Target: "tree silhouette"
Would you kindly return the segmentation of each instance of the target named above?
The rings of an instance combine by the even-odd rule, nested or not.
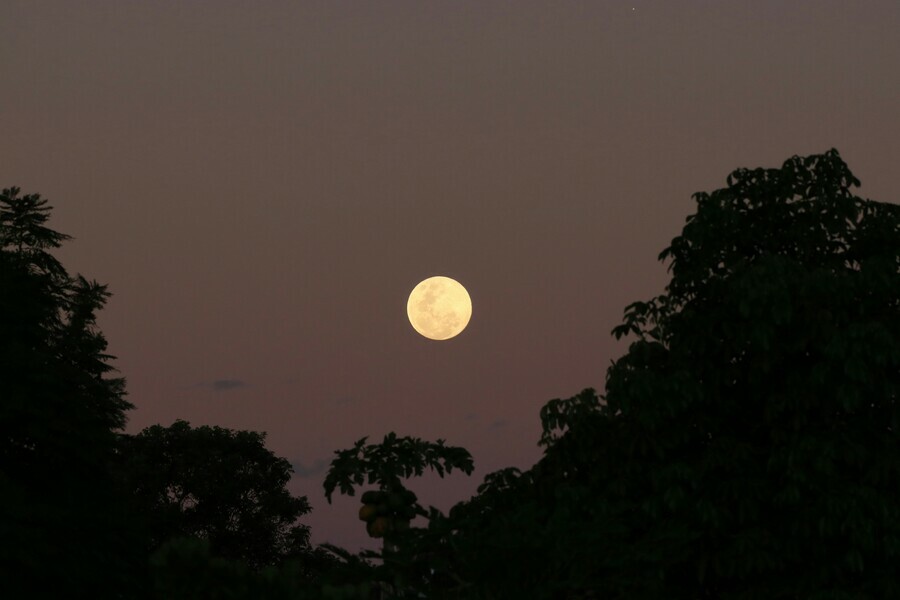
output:
[[[449,446],[441,439],[431,442],[411,437],[399,437],[391,431],[380,444],[366,444],[367,437],[360,439],[349,449],[338,451],[330,466],[323,485],[329,504],[335,490],[350,496],[355,495],[355,487],[367,484],[378,486],[378,490],[369,490],[362,495],[363,506],[359,514],[360,519],[367,521],[366,529],[371,537],[385,538],[383,553],[363,552],[360,559],[379,558],[384,562],[379,569],[368,569],[346,551],[329,544],[322,545],[346,561],[342,571],[353,577],[363,574],[378,582],[378,589],[387,590],[390,597],[417,597],[418,590],[438,588],[432,571],[447,559],[439,536],[409,529],[410,520],[418,514],[436,524],[440,523],[440,512],[432,506],[426,511],[417,501],[416,495],[404,486],[402,479],[423,475],[426,470],[434,471],[441,477],[456,469],[471,475],[474,465],[471,455],[464,448]],[[357,598],[356,592],[350,590],[347,597]],[[449,571],[441,567],[441,573]]]
[[[3,597],[40,597],[60,587],[97,598],[145,596],[147,551],[157,549],[150,566],[159,598],[368,598],[388,588],[394,597],[475,598],[900,598],[900,501],[896,492],[900,473],[900,207],[858,198],[851,190],[860,184],[834,149],[824,154],[789,159],[778,169],[738,169],[719,191],[695,194],[698,209],[659,259],[670,260],[671,281],[661,296],[626,306],[624,321],[612,334],[637,338],[607,372],[604,396],[588,388],[572,398],[551,400],[541,409],[543,458],[528,471],[511,468],[489,474],[472,499],[457,504],[446,514],[419,506],[401,481],[428,470],[472,472],[472,458],[465,450],[389,434],[382,442],[338,451],[324,483],[327,498],[370,483],[360,515],[372,536],[385,536],[385,552],[355,555],[328,546],[343,562],[337,565],[309,550],[307,529],[295,522],[310,506],[286,491],[291,465],[264,448],[264,435],[177,422],[170,427],[153,426],[133,437],[115,433],[125,422],[124,381],[114,377],[94,315],[109,297],[105,286],[68,274],[49,252],[68,238],[45,227],[49,208],[41,197],[4,189],[0,198],[0,586]],[[414,513],[427,518],[427,527],[407,527]]]
[[[672,279],[664,295],[626,307],[624,323],[612,331],[617,336],[636,335],[627,353],[608,368],[605,398],[589,389],[570,399],[550,401],[542,410],[544,457],[526,473],[511,468],[488,476],[476,497],[453,508],[440,526],[443,543],[455,551],[450,566],[472,597],[732,598],[830,598],[900,596],[900,506],[896,483],[900,478],[900,405],[900,207],[854,197],[850,189],[859,184],[835,150],[820,155],[790,158],[780,169],[739,169],[729,176],[726,189],[696,194],[697,211],[659,259],[671,259]]]
[[[154,425],[133,436],[122,436],[123,475],[127,488],[133,492],[137,509],[148,522],[151,552],[173,537],[192,537],[208,541],[211,555],[223,558],[240,560],[255,569],[279,563],[288,558],[306,556],[311,552],[308,527],[298,523],[298,519],[311,511],[306,497],[294,498],[286,488],[292,472],[291,464],[264,447],[265,434],[206,426],[192,428],[186,421],[178,420],[169,427]]]
[[[621,483],[642,499],[638,522],[630,530],[628,569],[650,589],[680,589],[683,593],[722,597],[888,597],[897,595],[900,582],[894,568],[900,556],[900,512],[895,483],[900,472],[898,385],[900,376],[900,207],[857,198],[850,189],[860,184],[834,149],[823,155],[791,158],[779,169],[735,170],[726,189],[695,195],[699,208],[660,259],[671,258],[672,280],[665,295],[629,307],[617,337],[632,331],[641,339],[609,370],[605,413],[628,423],[627,461],[640,460],[642,470]]]
[[[104,337],[96,328],[95,315],[109,296],[105,286],[78,276],[73,278],[49,252],[70,238],[45,226],[51,207],[37,194],[20,196],[18,187],[0,192],[0,487],[0,579],[14,598],[20,592],[35,598],[43,585],[54,589],[91,590],[96,598],[115,594],[135,583],[133,556],[127,551],[129,527],[110,468],[115,445],[115,431],[125,424],[125,410],[132,406],[124,399],[124,379],[106,376],[112,371]]]

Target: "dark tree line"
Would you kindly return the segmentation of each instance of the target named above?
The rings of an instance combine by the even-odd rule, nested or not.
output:
[[[325,559],[309,546],[309,530],[297,520],[311,510],[305,498],[293,498],[285,488],[291,473],[290,464],[264,447],[264,434],[211,427],[192,428],[182,420],[169,427],[153,426],[132,437],[121,432],[131,405],[126,399],[124,378],[114,376],[106,341],[96,325],[96,315],[109,297],[106,286],[69,274],[50,252],[70,238],[47,227],[50,210],[46,200],[11,187],[0,194],[0,560],[0,596],[11,598],[64,597],[116,598],[143,597],[152,591],[151,555],[159,553],[158,561],[172,563],[180,548],[194,538],[209,555],[246,564],[250,572],[294,559],[304,566],[294,569],[302,580],[315,579],[310,565]]]
[[[778,169],[740,169],[729,175],[725,189],[695,195],[698,210],[659,258],[670,261],[671,281],[663,295],[626,307],[624,323],[612,332],[637,338],[607,371],[605,396],[588,389],[571,398],[550,401],[541,411],[543,458],[530,470],[505,469],[487,476],[476,497],[455,506],[445,516],[431,508],[428,526],[394,534],[397,551],[383,553],[392,571],[384,580],[438,598],[900,598],[900,404],[900,206],[859,199],[851,190],[860,184],[834,150],[821,155],[790,158]]]
[[[858,183],[834,150],[823,155],[790,159],[779,169],[737,170],[729,176],[727,189],[696,195],[697,211],[659,259],[671,259],[672,280],[662,296],[629,305],[615,336],[636,335],[626,355],[609,367],[603,399],[588,389],[572,399],[551,401],[542,409],[544,457],[527,473],[504,472],[484,487],[481,496],[459,506],[463,517],[453,535],[473,579],[500,595],[516,587],[523,596],[540,589],[543,597],[566,597],[584,589],[606,598],[885,598],[900,595],[900,496],[896,482],[900,480],[900,206],[859,199],[850,192]]]
[[[49,209],[40,197],[4,189],[0,204],[0,586],[14,597],[36,597],[41,590],[63,585],[75,596],[122,598],[687,598],[900,598],[900,405],[900,206],[861,199],[852,190],[860,184],[834,150],[821,155],[789,158],[779,169],[740,169],[729,175],[725,189],[696,194],[697,210],[659,259],[669,261],[672,279],[662,295],[626,307],[624,321],[612,334],[635,337],[627,352],[609,367],[603,396],[588,388],[572,398],[551,400],[541,409],[543,457],[529,470],[506,469],[488,475],[475,496],[444,513],[419,504],[408,480],[426,471],[472,473],[472,458],[464,449],[388,434],[382,442],[338,451],[324,482],[327,496],[361,492],[360,526],[385,543],[382,551],[353,554],[333,546],[310,547],[308,529],[299,522],[310,506],[286,491],[291,465],[264,448],[264,434],[177,423],[130,436],[120,433],[128,408],[122,379],[114,377],[94,316],[108,296],[105,286],[66,273],[50,252],[68,238],[45,227]]]
[[[50,252],[69,237],[45,227],[50,208],[37,194],[18,196],[17,188],[0,194],[0,455],[2,459],[0,498],[3,510],[0,526],[0,581],[21,597],[43,585],[61,585],[68,589],[97,589],[100,594],[127,586],[134,565],[127,563],[125,548],[132,542],[116,532],[127,529],[115,479],[110,475],[116,440],[115,431],[124,425],[127,403],[122,378],[106,377],[112,369],[106,360],[106,341],[96,327],[95,314],[109,296],[105,287],[80,276],[72,278]],[[106,573],[91,565],[108,565]]]

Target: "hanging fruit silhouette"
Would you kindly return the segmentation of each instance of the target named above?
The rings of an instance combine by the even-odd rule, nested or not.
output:
[[[367,531],[370,536],[374,538],[382,538],[384,535],[392,530],[392,523],[390,518],[386,516],[379,516],[373,521],[367,524]]]
[[[368,522],[374,520],[377,516],[377,507],[372,504],[364,504],[359,511],[359,519]]]
[[[369,490],[362,494],[361,499],[363,505],[359,511],[359,519],[366,522],[366,529],[369,536],[375,538],[381,538],[390,533],[406,531],[410,528],[410,522],[416,515],[415,504],[418,498],[412,491],[401,488],[390,490]]]

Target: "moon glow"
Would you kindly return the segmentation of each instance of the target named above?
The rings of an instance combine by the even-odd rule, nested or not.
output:
[[[472,313],[471,299],[465,288],[458,282],[448,277],[435,276],[424,280],[415,286],[409,296],[407,304],[407,315],[412,326],[420,335],[433,340],[445,340],[454,337],[463,331],[468,324]]]

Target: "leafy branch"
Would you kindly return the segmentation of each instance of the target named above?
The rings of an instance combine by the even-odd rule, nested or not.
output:
[[[460,447],[445,446],[442,438],[433,443],[410,437],[399,437],[393,431],[385,436],[381,444],[366,444],[368,437],[361,438],[351,448],[334,453],[338,456],[332,461],[323,485],[329,504],[336,488],[344,495],[355,496],[354,487],[366,484],[378,484],[381,488],[404,489],[400,479],[423,475],[427,468],[442,477],[456,468],[470,475],[474,467],[472,458],[468,451]]]

